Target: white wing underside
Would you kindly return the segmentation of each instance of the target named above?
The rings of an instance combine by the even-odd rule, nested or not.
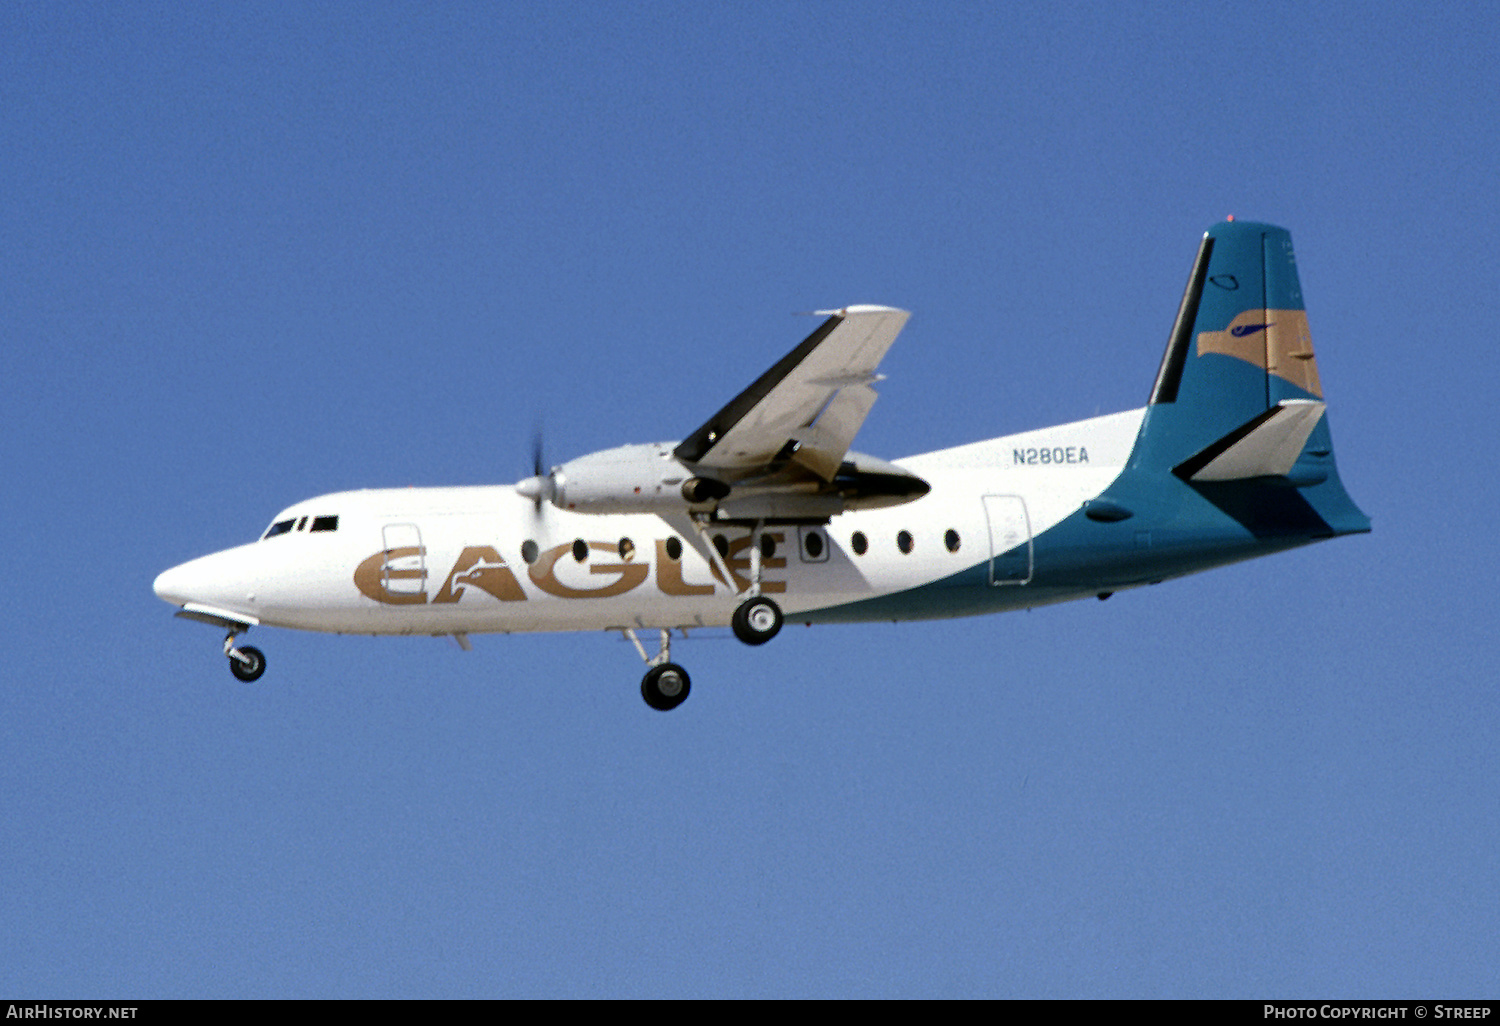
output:
[[[789,459],[826,481],[832,480],[878,395],[872,386],[882,378],[875,370],[906,322],[909,312],[883,306],[852,306],[838,311],[818,311],[829,314],[829,320],[676,448],[679,458],[723,472],[725,477],[742,477]]]

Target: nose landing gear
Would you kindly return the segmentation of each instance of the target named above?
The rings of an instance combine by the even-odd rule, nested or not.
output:
[[[225,637],[224,652],[228,659],[231,672],[235,678],[246,683],[254,682],[262,676],[266,668],[266,660],[264,655],[259,649],[252,646],[235,647],[234,640],[238,632],[232,631]]]

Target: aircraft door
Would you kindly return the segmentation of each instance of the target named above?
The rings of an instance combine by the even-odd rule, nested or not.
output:
[[[1018,496],[986,495],[983,499],[988,526],[990,547],[989,580],[991,585],[1024,584],[1031,580],[1033,569],[1033,547],[1029,519],[1024,500]]]
[[[388,524],[383,527],[383,535],[386,557],[381,569],[381,586],[390,595],[419,595],[424,593],[427,573],[425,566],[425,552],[418,527],[414,524]]]

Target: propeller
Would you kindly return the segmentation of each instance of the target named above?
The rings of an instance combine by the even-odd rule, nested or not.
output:
[[[532,462],[533,476],[516,483],[516,491],[523,496],[532,499],[536,513],[540,515],[542,503],[553,499],[557,491],[555,475],[553,471],[544,472],[544,465],[543,433],[539,425],[533,436]]]

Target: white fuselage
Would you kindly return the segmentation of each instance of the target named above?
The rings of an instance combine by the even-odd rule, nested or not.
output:
[[[452,634],[727,625],[750,580],[749,526],[709,524],[701,534],[687,515],[575,513],[524,497],[509,485],[366,490],[327,495],[300,502],[278,515],[279,533],[172,568],[156,579],[156,594],[169,601],[254,623],[318,631],[378,634]],[[988,562],[1007,551],[1029,550],[1030,540],[1075,512],[1115,480],[1129,457],[1144,411],[1137,410],[909,457],[895,463],[932,485],[925,497],[889,508],[844,512],[824,526],[766,525],[775,549],[763,562],[762,591],[779,603],[787,618],[915,589]],[[1010,586],[1017,606],[1032,572],[1026,561],[991,580],[992,587]],[[733,583],[724,583],[707,547],[719,536]]]

